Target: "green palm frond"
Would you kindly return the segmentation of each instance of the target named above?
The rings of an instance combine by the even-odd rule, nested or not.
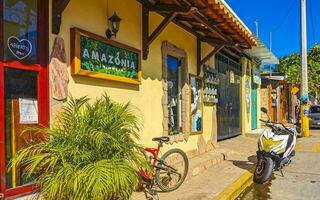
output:
[[[115,103],[105,94],[102,97],[89,104],[90,98],[84,97],[78,99],[70,97],[63,110],[59,115],[55,124],[49,129],[34,129],[29,131],[36,133],[41,132],[47,140],[31,144],[17,153],[11,161],[9,170],[19,166],[24,166],[26,172],[29,177],[37,176],[36,180],[44,199],[53,200],[59,199],[64,200],[87,200],[92,199],[96,200],[123,199],[128,199],[138,184],[137,170],[141,167],[148,169],[149,167],[143,147],[135,142],[139,137],[139,133],[141,126],[140,119],[137,115],[137,109],[128,103],[124,104]]]

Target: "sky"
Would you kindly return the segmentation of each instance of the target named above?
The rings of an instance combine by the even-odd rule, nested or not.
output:
[[[300,0],[225,0],[234,11],[253,33],[256,33],[256,29],[255,20],[258,20],[259,26],[259,37],[269,48],[270,40],[270,30],[272,33],[272,52],[279,58],[296,52],[300,52]],[[309,50],[315,43],[320,44],[320,16],[319,12],[320,8],[320,0],[307,0],[307,19],[308,48]]]

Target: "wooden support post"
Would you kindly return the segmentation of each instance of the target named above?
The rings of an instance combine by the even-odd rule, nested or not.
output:
[[[143,52],[142,50],[143,55],[143,59],[146,60],[148,56],[149,50],[148,40],[149,34],[149,11],[145,5],[142,5],[142,24],[143,30],[142,37]]]
[[[202,67],[201,62],[201,41],[199,37],[197,37],[197,49],[196,47],[197,55],[197,76],[199,76],[201,72],[201,65]]]
[[[149,38],[148,37],[148,41],[147,45],[150,45],[156,38],[164,29],[175,17],[177,13],[176,12],[172,12],[167,16],[165,18],[153,32]]]
[[[195,19],[199,21],[199,22],[203,24],[211,31],[217,35],[224,41],[228,41],[228,38],[227,38],[221,33],[213,27],[212,26],[208,21],[208,20],[197,13],[190,13],[190,17],[191,16]]]
[[[160,12],[171,12],[173,11],[178,12],[182,12],[184,13],[189,11],[191,9],[187,6],[180,6],[172,4],[155,4],[157,5],[153,5],[148,7],[149,11]]]
[[[201,60],[200,65],[201,66],[213,56],[223,48],[224,48],[224,45],[219,45],[221,46],[218,46],[213,49],[214,50],[210,52],[205,58]]]
[[[52,33],[55,34],[59,34],[60,30],[60,28],[62,21],[62,14],[64,10],[67,6],[69,4],[70,0],[53,0],[52,3]]]
[[[240,59],[241,57],[241,55],[237,55],[237,54],[231,51],[227,48],[224,48],[224,51],[229,54],[229,55],[234,57],[235,58]]]
[[[149,8],[143,4],[142,13],[142,18],[143,34],[142,32],[143,37],[142,42],[143,40],[143,59],[146,60],[148,56],[149,50],[149,46],[160,34],[167,26],[170,22],[172,22],[177,14],[178,13],[174,11],[172,12],[167,16],[166,16],[156,29],[154,30],[150,36],[149,35]]]

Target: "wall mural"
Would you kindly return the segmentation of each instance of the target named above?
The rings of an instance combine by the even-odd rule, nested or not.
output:
[[[52,94],[52,98],[59,101],[64,100],[67,98],[68,94],[68,86],[69,80],[67,66],[66,54],[65,50],[65,46],[63,38],[61,38],[57,37],[54,42],[53,49],[51,55],[50,68],[51,72],[50,74],[51,78]]]

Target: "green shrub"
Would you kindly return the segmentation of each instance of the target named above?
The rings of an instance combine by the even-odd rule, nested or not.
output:
[[[143,147],[137,144],[134,140],[139,138],[138,134],[140,125],[135,109],[129,104],[120,104],[112,102],[106,94],[91,104],[88,98],[84,97],[77,99],[71,98],[60,114],[56,123],[51,128],[43,130],[36,130],[43,132],[46,140],[33,143],[28,147],[19,151],[15,156],[11,162],[10,167],[25,166],[26,172],[29,177],[36,175],[36,183],[39,187],[41,196],[47,200],[91,200],[128,199],[138,184],[138,178],[137,171],[141,166],[148,168]]]

